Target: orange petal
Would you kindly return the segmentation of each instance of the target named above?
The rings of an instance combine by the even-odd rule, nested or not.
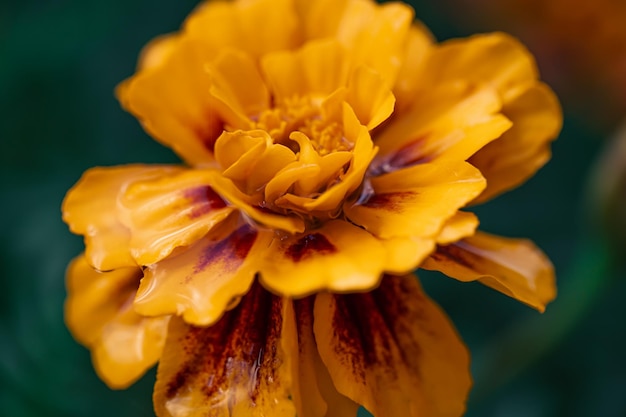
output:
[[[361,124],[365,125],[370,130],[372,130],[388,118],[394,110],[395,98],[388,86],[388,82],[377,73],[371,69],[365,66],[359,66],[354,72],[349,80],[346,100],[354,110]]]
[[[299,16],[300,24],[304,31],[305,39],[309,40],[332,37],[336,34],[338,28],[345,11],[346,6],[349,0],[319,0],[315,1],[305,0],[295,0],[294,3]]]
[[[443,245],[455,242],[463,238],[473,235],[478,227],[479,221],[475,213],[458,211],[455,215],[447,220],[440,232],[437,238],[437,243]]]
[[[295,96],[300,97],[309,95],[324,97],[329,95],[339,88],[347,85],[348,78],[351,67],[345,51],[337,41],[332,40],[310,42],[300,49],[295,51],[281,51],[265,56],[261,62],[264,74],[278,103]]]
[[[122,220],[131,232],[130,249],[132,255],[139,265],[147,265],[155,263],[169,255],[175,248],[192,244],[226,219],[236,209],[226,206],[226,202],[210,187],[214,172],[207,170],[183,170],[169,175],[164,175],[158,178],[135,182],[129,185],[118,201],[118,205]]]
[[[220,1],[206,1],[193,13],[189,16],[184,26],[184,32],[187,37],[202,41],[207,49],[214,49],[230,47],[244,51],[256,58],[273,51],[291,49],[300,43],[301,37],[298,19],[293,4],[293,0],[257,0],[232,2]]]
[[[472,164],[479,168],[487,180],[487,187],[475,202],[482,202],[491,198],[498,194],[517,186],[535,173],[550,157],[550,142],[557,137],[562,125],[562,113],[557,97],[545,84],[536,83],[505,104],[502,111],[513,123],[512,128],[506,132],[498,139],[488,144],[469,159]]]
[[[376,71],[385,80],[389,83],[388,88],[393,85],[400,66],[405,41],[413,20],[414,13],[411,7],[398,1],[380,5],[372,1],[350,0],[347,4],[342,17],[337,27],[336,37],[346,48],[350,52],[351,60],[356,64],[365,64]]]
[[[511,122],[499,113],[501,109],[501,102],[495,90],[487,85],[474,85],[460,82],[419,90],[410,107],[393,119],[389,123],[375,138],[375,142],[380,148],[382,162],[389,164],[391,169],[436,159],[451,159],[459,161],[465,160],[475,153],[486,144],[499,137],[511,126]]]
[[[528,50],[516,39],[504,33],[490,33],[492,34],[477,35],[463,39],[456,39],[445,42],[435,49],[429,59],[426,67],[419,77],[422,86],[438,85],[457,80],[463,80],[478,84],[488,84],[495,87],[504,102],[508,102],[521,92],[519,88],[525,88],[537,79],[538,73],[534,59]]]
[[[335,291],[356,291],[370,289],[377,285],[385,265],[386,252],[381,243],[367,232],[345,221],[337,220],[325,223],[321,228],[302,234],[274,238],[267,254],[260,267],[262,283],[274,292],[287,296],[300,296],[327,289]]]
[[[466,162],[454,163],[441,162],[418,165],[373,178],[371,182],[375,193],[366,201],[344,206],[344,211],[349,219],[382,239],[397,237],[433,237],[437,235],[447,219],[454,215],[456,211],[477,196],[485,188],[485,181],[478,170]]]
[[[319,353],[329,372],[335,386],[340,393],[360,404],[377,417],[417,416],[442,417],[461,416],[465,409],[465,401],[471,384],[468,353],[448,319],[435,304],[424,295],[415,276],[394,277],[386,276],[378,289],[362,294],[338,295],[322,293],[317,296],[314,309],[314,330]]]
[[[223,132],[223,122],[215,108],[215,99],[209,94],[212,84],[211,77],[204,67],[215,58],[215,52],[201,43],[182,38],[160,65],[149,70],[141,71],[123,84],[117,91],[117,95],[123,107],[138,118],[147,132],[162,143],[171,148],[187,162],[192,165],[212,163],[213,158],[212,153],[215,140]]]
[[[509,239],[478,232],[473,236],[449,245],[441,246],[424,263],[421,267],[427,269],[440,271],[449,276],[462,281],[478,281],[543,312],[547,303],[553,300],[556,295],[555,277],[552,265],[545,255],[530,240],[520,239]]]
[[[358,404],[341,394],[336,390],[328,372],[319,355],[313,331],[313,317],[314,295],[300,300],[293,301],[293,307],[289,313],[295,315],[297,342],[290,353],[294,359],[294,373],[292,393],[296,407],[298,417],[338,417],[355,416],[359,407]]]
[[[419,96],[417,92],[420,80],[420,74],[434,46],[434,38],[423,25],[415,21],[409,31],[402,56],[401,65],[393,90],[395,96],[397,100],[395,113],[401,112],[410,105],[415,98]]]
[[[85,172],[82,177],[67,194],[62,206],[63,218],[73,233],[85,235],[86,257],[91,265],[100,270],[108,270],[137,265],[132,257],[129,249],[130,239],[130,233],[121,221],[117,208],[117,201],[120,194],[124,192],[127,186],[134,181],[153,178],[176,172],[180,169],[176,167],[160,166],[131,165],[119,167],[94,168]]]
[[[168,336],[158,370],[154,396],[154,405],[157,417],[234,416],[259,416],[294,417],[295,409],[289,395],[291,384],[291,370],[290,359],[284,352],[285,339],[292,339],[297,336],[288,330],[294,326],[283,319],[288,304],[255,285],[236,308],[226,313],[222,319],[210,327],[196,327],[186,324],[182,319],[172,318],[168,331]]]
[[[256,116],[269,107],[269,93],[254,60],[244,53],[234,50],[224,50],[211,63],[206,65],[206,71],[211,75],[212,83],[210,91],[212,96],[216,99],[215,108],[220,114],[222,119],[232,128],[248,128],[251,124],[250,118]]]
[[[145,318],[135,313],[132,307],[132,302],[142,274],[139,268],[123,268],[108,272],[98,272],[89,265],[84,256],[80,256],[72,261],[67,272],[67,285],[68,297],[65,304],[65,320],[74,337],[90,349],[95,368],[102,380],[110,387],[116,389],[126,388],[138,379],[158,361],[165,341],[168,317]]]
[[[186,322],[195,325],[210,325],[219,319],[225,311],[235,306],[241,296],[247,292],[257,271],[256,263],[269,243],[260,239],[256,231],[248,225],[243,225],[238,228],[225,225],[218,230],[180,252],[146,268],[135,301],[135,310],[141,314],[147,315],[180,314]]]

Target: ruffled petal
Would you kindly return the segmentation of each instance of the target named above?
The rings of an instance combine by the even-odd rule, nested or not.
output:
[[[215,322],[228,310],[232,308],[238,303],[241,296],[246,293],[252,284],[257,268],[256,264],[270,242],[260,238],[258,233],[249,225],[232,226],[227,224],[182,251],[146,268],[134,302],[136,311],[142,314],[151,316],[166,314],[180,314],[186,322],[195,325],[209,325]]]
[[[206,70],[206,64],[211,62],[216,56],[216,51],[210,49],[201,43],[182,37],[160,65],[138,73],[123,84],[116,92],[123,107],[138,118],[147,132],[162,143],[172,149],[182,158],[191,165],[208,164],[213,161],[212,153],[215,141],[222,132],[224,123],[217,112],[215,100],[210,93],[212,82],[211,76]]]
[[[261,282],[271,290],[286,296],[301,296],[326,289],[334,291],[359,291],[374,288],[378,283],[385,264],[386,251],[381,243],[367,232],[345,221],[336,220],[325,223],[322,227],[303,234],[276,237],[272,242],[265,258],[260,264]]]
[[[272,92],[278,103],[283,102],[287,99],[312,95],[316,97],[324,97],[329,95],[339,88],[346,86],[351,67],[351,63],[348,59],[345,51],[336,40],[321,40],[307,43],[304,47],[295,51],[281,51],[265,56],[261,62],[264,73]]]
[[[196,327],[188,325],[181,318],[172,318],[168,331],[168,336],[158,370],[154,396],[155,410],[158,417],[198,417],[202,416],[229,417],[259,416],[290,417],[295,416],[295,409],[289,394],[291,383],[291,359],[285,355],[284,345],[295,340],[294,325],[284,321],[286,310],[290,304],[254,285],[236,308],[226,313],[222,319],[210,327]]]
[[[553,266],[544,254],[531,241],[524,239],[510,239],[478,232],[473,236],[449,245],[441,246],[420,266],[425,269],[438,270],[451,277],[463,281],[478,281],[526,304],[542,312],[547,304],[555,298],[556,290]]]
[[[408,33],[401,60],[402,64],[399,71],[393,90],[393,92],[397,100],[395,112],[402,112],[411,104],[416,97],[419,97],[418,89],[420,84],[420,74],[424,67],[430,54],[434,47],[434,38],[427,28],[418,22],[414,22]]]
[[[551,141],[557,137],[562,125],[562,112],[557,98],[550,88],[542,83],[536,83],[505,104],[502,110],[504,115],[513,122],[513,126],[498,139],[488,144],[468,160],[479,169],[487,179],[487,189],[477,198],[476,203],[485,201],[520,184],[531,176],[549,160],[551,154],[550,147]]]
[[[437,240],[438,244],[443,245],[458,241],[463,238],[473,235],[478,227],[479,221],[475,213],[458,211],[454,216],[448,219],[439,233]]]
[[[392,86],[399,70],[406,37],[414,17],[413,9],[408,5],[398,2],[391,2],[381,5],[369,0],[349,0],[337,28],[335,36],[345,47],[349,51],[351,59],[356,64],[365,64],[373,69]]]
[[[377,417],[417,416],[442,417],[461,416],[465,409],[465,401],[471,384],[468,353],[448,319],[435,304],[425,296],[414,276],[394,277],[386,276],[379,288],[370,292],[361,294],[339,295],[324,293],[317,295],[314,310],[314,331],[320,355],[329,372],[335,386],[339,392],[360,404]]]
[[[485,180],[477,169],[465,162],[453,163],[440,162],[417,165],[373,178],[371,182],[374,192],[369,198],[351,205],[347,204],[343,209],[349,219],[377,236],[385,239],[396,237],[433,237],[437,235],[447,219],[454,215],[456,211],[477,196],[485,188]]]
[[[350,105],[361,123],[371,130],[378,126],[390,116],[394,110],[395,98],[383,79],[379,74],[365,66],[360,66],[354,72],[349,81],[347,95],[347,101]]]
[[[166,175],[148,180],[136,181],[127,187],[118,200],[118,208],[123,222],[131,232],[130,249],[133,258],[141,265],[149,265],[159,261],[167,256],[178,247],[190,245],[201,238],[227,218],[236,209],[230,206],[210,187],[214,172],[207,170],[181,170],[170,175]]]
[[[251,127],[251,118],[256,116],[269,107],[269,93],[254,60],[243,52],[234,50],[224,50],[210,64],[205,65],[205,70],[210,74],[212,83],[210,91],[215,101],[214,107],[224,121],[229,125],[229,129],[246,129]]]
[[[313,318],[314,296],[293,301],[293,309],[288,313],[295,314],[295,319],[297,338],[297,345],[293,347],[291,354],[294,359],[294,373],[292,393],[296,407],[298,417],[340,417],[355,416],[359,407],[358,404],[341,394],[336,390],[328,372],[319,355],[313,331]]]
[[[426,67],[419,77],[422,86],[440,85],[458,80],[464,80],[476,84],[488,84],[495,88],[504,102],[510,101],[527,88],[538,78],[538,72],[534,59],[528,50],[516,39],[509,35],[502,33],[476,35],[463,39],[456,39],[444,42],[434,50],[429,59]]]
[[[218,1],[206,1],[192,14],[188,18],[184,26],[184,32],[187,37],[202,41],[207,49],[213,49],[229,47],[245,51],[256,58],[273,51],[295,48],[301,41],[302,37],[297,14],[292,0],[259,0],[234,2]]]
[[[129,165],[120,167],[94,168],[85,172],[81,178],[67,194],[62,206],[63,219],[69,226],[73,233],[84,235],[86,248],[85,255],[91,265],[100,270],[111,270],[123,267],[135,266],[136,262],[131,255],[129,247],[130,243],[130,232],[121,221],[117,207],[118,198],[130,183],[140,180],[146,180],[177,172],[180,168],[163,166]]]
[[[68,297],[65,304],[65,320],[73,336],[91,350],[95,368],[101,379],[111,388],[122,389],[132,384],[157,362],[163,348],[169,317],[146,318],[135,313],[131,304],[143,272],[138,267],[118,269],[110,272],[98,272],[90,266],[83,255],[72,261],[67,272],[67,285]]]
[[[375,142],[380,148],[380,155],[376,165],[388,170],[439,159],[465,160],[491,141],[498,138],[511,126],[511,122],[501,114],[501,102],[496,90],[487,85],[476,86],[460,81],[455,83],[428,88],[417,93],[410,107],[389,122],[385,129],[375,136]]]

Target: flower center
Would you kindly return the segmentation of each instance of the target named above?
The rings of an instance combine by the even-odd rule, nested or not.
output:
[[[277,106],[264,111],[259,115],[252,118],[253,128],[265,131],[270,135],[275,143],[287,146],[295,152],[299,151],[299,144],[290,138],[291,132],[301,132],[308,138],[312,147],[321,157],[337,151],[351,151],[354,145],[343,136],[343,127],[336,121],[328,120],[323,116],[320,101],[308,96],[295,96],[285,100]]]

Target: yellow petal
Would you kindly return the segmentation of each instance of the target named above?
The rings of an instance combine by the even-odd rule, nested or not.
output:
[[[135,313],[132,307],[132,301],[142,275],[141,268],[123,268],[108,272],[98,272],[89,265],[84,256],[80,256],[72,261],[67,272],[67,285],[68,297],[65,304],[65,320],[74,337],[90,349],[95,368],[102,380],[110,387],[116,389],[126,388],[142,376],[159,359],[164,343],[168,317],[145,318]]]
[[[337,27],[336,37],[346,48],[350,53],[351,59],[357,64],[365,64],[379,73],[381,77],[389,83],[388,88],[393,85],[401,63],[401,58],[406,38],[414,16],[412,8],[405,4],[398,2],[392,2],[380,5],[373,1],[365,0],[349,0],[342,18]]]
[[[385,263],[385,250],[381,243],[367,232],[345,221],[336,220],[327,222],[320,228],[305,233],[273,239],[265,258],[260,265],[261,282],[274,292],[287,296],[301,296],[326,289],[343,292],[371,289],[377,285]]]
[[[190,245],[201,238],[230,215],[236,209],[226,206],[225,202],[210,186],[213,173],[207,170],[185,170],[169,175],[164,175],[158,178],[131,183],[117,201],[122,220],[131,232],[130,249],[132,255],[139,265],[148,265],[157,262],[167,256],[177,247]]]
[[[498,139],[488,144],[469,159],[472,164],[479,168],[487,180],[487,187],[476,202],[482,202],[491,198],[498,194],[517,186],[535,173],[550,157],[550,142],[557,137],[562,125],[562,114],[558,100],[549,87],[541,83],[536,83],[505,104],[502,111],[513,123],[513,127]]]
[[[313,316],[314,296],[292,301],[293,307],[287,314],[295,314],[295,320],[297,339],[297,344],[292,347],[290,354],[294,358],[293,365],[294,372],[292,394],[296,407],[298,417],[338,417],[355,416],[359,407],[358,404],[341,394],[336,390],[328,372],[319,355],[313,331]]]
[[[465,80],[477,84],[489,84],[495,88],[504,102],[508,102],[521,92],[519,88],[526,88],[538,78],[538,72],[533,57],[525,47],[516,39],[504,33],[490,33],[492,34],[477,35],[463,39],[455,39],[443,43],[431,54],[426,68],[419,77],[421,85],[425,86],[441,84],[456,80]]]
[[[364,201],[345,205],[344,211],[349,219],[382,239],[397,237],[436,237],[446,220],[455,214],[457,210],[477,196],[485,188],[485,181],[478,170],[466,162],[454,163],[441,163],[420,164],[371,179],[374,192],[372,196]]]
[[[314,331],[320,355],[328,370],[335,386],[339,392],[360,404],[377,417],[395,417],[399,416],[416,417],[460,417],[465,409],[465,401],[471,384],[468,353],[448,319],[435,304],[424,295],[414,276],[394,277],[386,276],[378,289],[362,294],[338,295],[323,293],[317,296],[314,309]]]
[[[272,51],[291,49],[300,43],[301,35],[297,17],[293,4],[293,0],[257,0],[232,2],[222,1],[206,1],[192,14],[188,18],[184,26],[184,33],[188,37],[202,41],[207,49],[213,49],[230,47],[244,51],[256,58]]]
[[[434,46],[434,38],[422,24],[415,22],[411,27],[408,33],[401,60],[402,64],[399,70],[398,75],[393,90],[393,92],[397,100],[395,113],[401,112],[409,106],[418,95],[417,91],[420,81],[420,74],[424,67],[428,57]]]
[[[436,246],[434,239],[430,238],[424,238],[409,236],[407,237],[397,237],[386,239],[380,239],[387,253],[385,268],[385,272],[393,274],[407,274],[414,270],[435,250]]]
[[[148,266],[144,271],[145,275],[142,280],[134,302],[136,311],[142,314],[151,316],[166,314],[180,314],[186,322],[195,325],[209,325],[215,322],[229,309],[233,308],[241,296],[247,292],[257,271],[256,263],[270,242],[258,238],[257,232],[247,224],[237,228],[229,225],[225,225],[191,246],[153,265]]]
[[[295,0],[294,3],[299,17],[300,23],[304,31],[304,37],[309,40],[332,37],[336,34],[337,29],[344,14],[346,6],[349,0],[319,0],[315,1],[307,0]]]
[[[487,85],[478,86],[460,82],[420,90],[410,108],[392,120],[375,138],[376,144],[380,147],[381,157],[393,167],[400,167],[437,158],[444,159],[465,160],[489,142],[499,137],[511,126],[511,122],[499,112],[501,108],[501,102],[495,90]]]
[[[305,225],[302,219],[298,217],[279,214],[265,209],[263,205],[263,201],[259,198],[249,196],[241,192],[231,180],[218,175],[213,178],[212,186],[218,193],[222,197],[259,225],[268,227],[275,230],[281,230],[290,233],[296,233],[304,231]]]
[[[206,71],[210,74],[212,83],[210,91],[212,96],[216,98],[215,108],[220,114],[222,119],[227,122],[230,128],[247,128],[251,125],[250,118],[259,114],[269,107],[269,93],[259,72],[255,61],[247,55],[240,51],[232,50],[225,50],[218,55],[216,59],[206,66]]]
[[[117,201],[120,194],[124,192],[127,186],[134,181],[153,178],[176,172],[180,169],[175,167],[160,166],[130,165],[121,167],[99,168],[93,168],[84,173],[82,177],[67,194],[62,206],[63,218],[73,233],[85,235],[86,257],[91,265],[100,270],[110,270],[122,267],[135,266],[136,262],[132,257],[129,249],[130,235],[129,231],[121,221],[117,207]]]
[[[542,312],[547,304],[555,298],[556,294],[555,278],[552,265],[545,255],[530,241],[523,239],[509,239],[483,233],[476,233],[475,235],[455,243],[440,247],[423,263],[422,268],[436,270],[461,281],[478,281],[520,301]]]
[[[232,180],[243,193],[250,194],[257,192],[267,184],[282,170],[289,166],[296,160],[296,156],[290,148],[280,144],[274,144],[272,139],[267,132],[261,130],[247,131],[224,132],[216,142],[215,152],[216,158],[224,170],[222,174]]]
[[[255,285],[236,308],[228,312],[220,321],[209,327],[193,327],[178,318],[172,318],[168,331],[168,336],[158,370],[154,396],[154,405],[157,417],[198,417],[210,415],[216,417],[251,417],[255,416],[294,417],[295,407],[290,399],[291,375],[290,358],[284,354],[284,339],[297,337],[287,329],[294,326],[284,321],[287,303]]]
[[[361,124],[365,125],[370,130],[372,130],[388,118],[394,110],[395,98],[389,88],[386,81],[379,74],[365,66],[360,66],[354,72],[349,81],[348,88],[347,101],[355,112]]]
[[[440,232],[437,238],[437,243],[443,245],[455,242],[463,238],[470,236],[474,234],[479,223],[477,216],[474,213],[458,211],[455,215],[447,220]]]
[[[346,86],[351,67],[345,51],[336,40],[322,40],[308,43],[298,51],[282,51],[265,56],[261,62],[264,74],[278,103],[295,96],[301,97],[308,95],[323,97],[328,96],[340,87]]]
[[[117,95],[123,107],[138,118],[147,132],[162,143],[171,148],[187,162],[192,165],[212,163],[212,154],[214,143],[223,130],[223,123],[215,108],[215,99],[209,94],[212,84],[210,75],[204,66],[215,58],[215,52],[201,43],[182,38],[159,66],[140,72],[125,82],[117,91]]]

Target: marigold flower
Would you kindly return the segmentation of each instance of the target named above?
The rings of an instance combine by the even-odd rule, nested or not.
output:
[[[466,350],[446,316],[423,293],[411,271],[419,267],[438,270],[463,282],[476,280],[542,311],[555,295],[553,270],[547,258],[529,241],[501,238],[476,231],[478,217],[460,209],[486,200],[523,182],[550,158],[549,144],[561,127],[560,106],[550,89],[539,81],[533,58],[514,38],[498,33],[438,44],[414,18],[412,8],[398,2],[379,5],[370,0],[243,0],[205,2],[188,18],[180,32],[154,40],[142,53],[137,73],[118,87],[118,98],[152,136],[175,151],[186,163],[182,166],[129,166],[89,169],[63,202],[63,216],[73,233],[85,235],[86,252],[71,263],[68,273],[67,323],[77,339],[91,349],[96,370],[109,387],[124,389],[159,361],[154,403],[157,416],[353,416],[361,404],[377,416],[459,416],[471,384]]]

